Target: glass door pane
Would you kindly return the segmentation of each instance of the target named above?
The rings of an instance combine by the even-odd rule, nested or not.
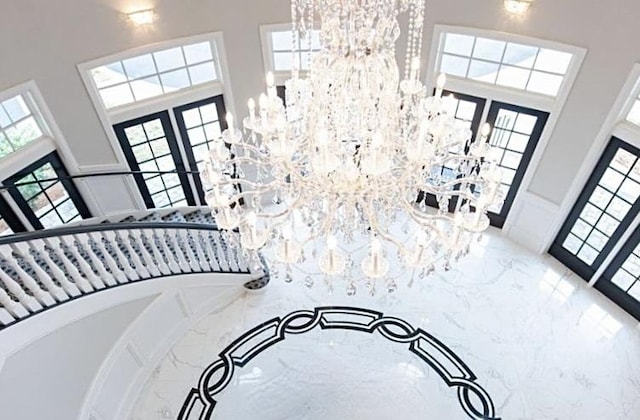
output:
[[[187,159],[189,168],[194,171],[202,172],[210,149],[215,142],[222,142],[221,134],[227,127],[225,119],[226,113],[222,95],[200,101],[175,108],[174,112]],[[201,203],[205,203],[205,194],[209,189],[198,175],[193,178]]]
[[[472,134],[472,141],[478,132],[486,100],[484,99],[469,95],[453,92],[445,91],[442,95],[453,95],[454,100],[445,103],[448,107],[447,111],[452,115],[461,126],[471,130]],[[452,179],[455,169],[453,166],[444,165],[438,173],[432,174],[433,178],[439,176],[448,181]],[[438,207],[437,199],[433,194],[421,192],[418,196],[418,203],[424,199],[426,204],[432,207]],[[450,212],[454,210],[456,205],[455,200],[450,200],[449,205]]]
[[[185,168],[171,124],[168,111],[158,113],[121,123],[114,126],[114,130],[132,171],[141,173],[135,174],[134,177],[147,207],[154,208],[195,205],[194,197],[185,172]]]
[[[595,287],[637,319],[640,320],[640,227],[638,227],[596,283]]]
[[[493,102],[488,114],[487,121],[493,128],[490,138],[490,143],[494,146],[495,158],[502,172],[502,177],[500,189],[505,202],[493,206],[490,210],[489,216],[492,225],[501,228],[504,224],[512,205],[522,180],[524,176],[548,118],[548,113],[543,112],[505,103]]]
[[[620,237],[629,226],[631,222],[640,209],[640,150],[614,137],[610,142],[550,249],[550,253],[586,280],[590,279],[600,266]]]
[[[74,221],[90,217],[90,213],[73,182],[68,178],[68,174],[57,154],[53,152],[30,165],[4,181],[4,185],[23,184],[9,189],[11,196],[35,229],[52,228]]]

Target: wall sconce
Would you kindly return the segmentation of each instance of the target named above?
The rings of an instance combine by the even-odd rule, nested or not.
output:
[[[155,22],[156,18],[156,12],[152,9],[145,10],[129,13],[127,15],[129,21],[136,26],[144,26],[149,25]]]
[[[529,9],[534,0],[504,0],[504,7],[507,12],[514,15],[522,15],[526,13]]]

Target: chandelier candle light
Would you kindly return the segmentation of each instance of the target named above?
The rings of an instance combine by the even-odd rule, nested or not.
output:
[[[273,73],[266,76],[267,88],[257,101],[249,99],[249,114],[238,125],[230,113],[226,119],[228,127],[222,134],[223,142],[212,149],[205,176],[212,190],[206,197],[220,229],[239,230],[241,246],[251,253],[270,246],[275,259],[288,266],[286,280],[291,281],[290,265],[314,259],[328,279],[344,274],[348,281],[347,292],[354,295],[356,278],[352,272],[358,256],[371,293],[375,293],[375,279],[387,277],[390,269],[402,266],[428,274],[439,259],[447,271],[452,261],[467,253],[473,238],[488,227],[487,209],[499,201],[500,169],[490,158],[489,127],[485,126],[476,140],[464,122],[454,119],[455,98],[442,96],[445,77],[439,75],[434,96],[421,81],[420,69],[425,0],[293,0],[291,5],[294,66],[290,79],[285,83],[286,103],[277,94]],[[398,15],[408,13],[408,44],[402,81],[396,57],[396,42],[400,34]],[[320,22],[321,51],[311,54],[311,33],[315,22]],[[299,71],[299,41],[309,46],[307,72]],[[417,196],[432,197],[439,208],[429,207]],[[387,279],[387,289],[395,290],[395,281]],[[369,245],[360,250],[363,236]]]

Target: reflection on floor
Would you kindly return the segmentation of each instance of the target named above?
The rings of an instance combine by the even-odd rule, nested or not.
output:
[[[171,350],[149,380],[132,413],[131,420],[176,419],[185,399],[204,371],[232,341],[262,322],[297,311],[327,306],[350,306],[371,309],[402,320],[433,335],[458,356],[478,378],[475,382],[490,394],[497,416],[506,419],[640,419],[640,333],[634,320],[551,258],[535,256],[492,232],[471,255],[448,272],[439,272],[423,280],[416,280],[411,290],[402,284],[394,294],[382,294],[383,286],[374,298],[363,292],[349,298],[338,286],[331,295],[324,287],[304,288],[305,274],[299,274],[291,286],[276,278],[262,294],[247,295],[197,323]],[[423,363],[397,343],[382,339],[380,334],[358,334],[352,331],[315,329],[272,345],[235,374],[229,386],[218,397],[219,402],[211,418],[224,420],[343,419],[469,419],[461,408],[456,392],[442,381],[436,371]]]

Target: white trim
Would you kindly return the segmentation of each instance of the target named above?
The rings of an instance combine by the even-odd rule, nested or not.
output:
[[[603,124],[587,154],[579,171],[576,175],[559,207],[558,216],[544,242],[544,248],[548,250],[557,235],[591,175],[602,155],[613,133],[617,129],[622,129],[628,123],[620,124],[620,127],[616,127],[621,120],[624,110],[628,108],[629,102],[636,99],[630,93],[636,92],[640,87],[640,64],[635,64],[632,69],[615,102],[609,114]],[[625,141],[634,141],[631,139]]]
[[[553,97],[516,89],[455,77],[450,77],[445,88],[463,93],[543,111],[550,113],[541,137],[538,142],[514,199],[511,212],[507,217],[503,229],[508,236],[513,228],[517,218],[513,217],[515,209],[521,208],[529,190],[533,175],[536,173],[549,141],[553,134],[562,110],[588,51],[584,48],[536,38],[496,31],[436,24],[434,30],[426,77],[427,84],[431,87],[435,86],[436,72],[439,66],[440,51],[442,47],[444,33],[453,33],[495,39],[508,42],[520,43],[541,48],[547,48],[569,53],[573,56],[557,95]],[[536,249],[545,249],[537,246]]]

